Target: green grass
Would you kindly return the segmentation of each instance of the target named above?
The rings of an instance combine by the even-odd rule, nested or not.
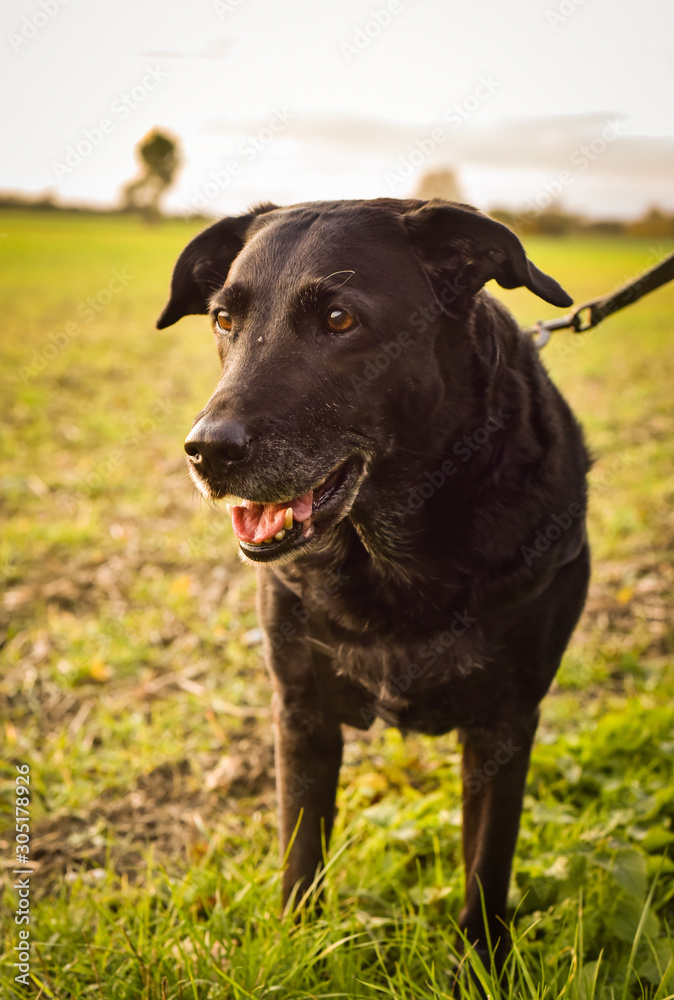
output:
[[[218,363],[206,322],[195,317],[159,334],[153,323],[164,302],[172,261],[196,227],[179,221],[148,229],[130,218],[8,213],[0,214],[2,336],[0,462],[3,510],[0,717],[5,750],[3,815],[12,823],[15,764],[31,766],[31,847],[36,864],[31,893],[32,989],[14,982],[17,895],[12,886],[13,829],[0,833],[4,880],[0,992],[9,997],[108,998],[392,998],[408,1000],[478,995],[466,980],[451,992],[460,957],[455,924],[462,898],[458,756],[455,736],[403,738],[382,726],[347,743],[323,915],[300,925],[278,911],[280,868],[276,845],[269,702],[254,609],[254,574],[239,565],[227,518],[195,500],[182,460],[183,435],[216,382]],[[582,420],[595,456],[589,517],[595,572],[587,608],[545,707],[532,763],[511,891],[515,947],[500,990],[504,998],[663,998],[674,994],[674,673],[672,669],[672,407],[674,286],[652,294],[582,338],[560,332],[545,350],[544,360]],[[581,301],[605,293],[673,248],[638,240],[547,240],[527,239],[529,255]],[[526,292],[497,290],[525,325],[555,312]],[[476,973],[492,996],[500,995],[487,970]]]

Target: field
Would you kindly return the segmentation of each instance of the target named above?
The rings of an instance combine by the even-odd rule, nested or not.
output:
[[[191,317],[163,333],[154,329],[176,255],[198,226],[175,220],[150,229],[130,218],[8,212],[0,215],[2,537],[0,543],[2,673],[0,677],[3,797],[0,848],[4,877],[0,995],[159,1000],[272,997],[422,1000],[478,995],[468,982],[450,992],[458,961],[455,925],[462,899],[457,738],[403,737],[382,725],[347,742],[323,915],[298,925],[278,911],[280,867],[276,844],[269,700],[254,609],[255,573],[239,565],[228,517],[196,499],[185,469],[181,441],[214,386],[219,364],[205,318]],[[580,416],[596,460],[589,508],[595,571],[588,605],[544,710],[533,759],[511,890],[515,947],[501,988],[503,997],[662,998],[674,995],[674,671],[672,667],[674,364],[674,284],[604,322],[585,338],[559,332],[545,350],[545,362]],[[527,239],[528,254],[582,302],[640,273],[674,248],[651,241]],[[16,925],[15,777],[20,764],[30,766],[30,924]],[[499,292],[523,324],[555,312],[526,292]],[[15,981],[20,930],[29,929],[30,987]],[[488,971],[478,972],[493,997],[497,995]]]

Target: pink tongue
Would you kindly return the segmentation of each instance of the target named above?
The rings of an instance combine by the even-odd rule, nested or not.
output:
[[[284,529],[285,513],[288,508],[292,507],[294,520],[299,522],[304,521],[310,516],[312,510],[313,490],[287,503],[278,504],[274,503],[265,504],[244,500],[241,505],[232,506],[231,513],[234,533],[241,541],[250,542],[262,542],[266,539],[273,538],[275,534]]]

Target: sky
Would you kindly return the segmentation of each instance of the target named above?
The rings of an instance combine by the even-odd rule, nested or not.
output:
[[[635,217],[654,204],[674,212],[674,8],[669,0],[354,0],[330,3],[290,0],[5,0],[0,11],[1,190],[50,194],[62,202],[115,205],[122,185],[138,172],[133,149],[148,130],[158,125],[178,139],[184,164],[164,206],[175,212],[199,211],[216,216],[239,211],[264,199],[283,204],[318,199],[413,195],[424,173],[446,166],[456,171],[463,199],[485,210],[497,206],[531,212],[554,206],[596,217]]]

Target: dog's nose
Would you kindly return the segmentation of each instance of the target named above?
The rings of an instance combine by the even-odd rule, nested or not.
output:
[[[184,447],[191,463],[205,472],[209,469],[215,471],[223,464],[228,465],[238,462],[245,458],[249,448],[250,440],[243,425],[235,420],[219,421],[215,422],[203,417],[192,429],[186,439]]]

